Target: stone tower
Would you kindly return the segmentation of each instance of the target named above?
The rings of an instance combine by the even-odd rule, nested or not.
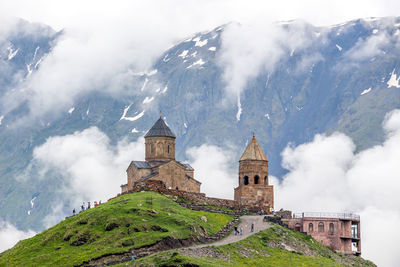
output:
[[[269,185],[268,176],[268,160],[262,149],[259,145],[254,135],[252,139],[239,160],[239,186],[235,188],[234,199],[244,205],[258,205],[262,209],[267,212],[273,209],[273,186]]]
[[[160,117],[153,126],[147,133],[145,136],[145,160],[150,162],[153,161],[160,161],[175,160],[175,140],[176,136],[174,134],[166,124],[161,117]]]

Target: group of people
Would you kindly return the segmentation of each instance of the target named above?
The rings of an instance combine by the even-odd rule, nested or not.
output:
[[[234,234],[237,235],[241,235],[243,234],[243,230],[241,226],[238,230],[238,228],[236,225],[234,228]],[[252,223],[250,227],[250,232],[254,232],[254,223]]]
[[[89,201],[88,200],[87,205],[86,207],[85,202],[82,203],[80,212],[85,211],[83,210],[90,209],[91,207],[91,202]],[[101,199],[99,202],[95,201],[94,202],[94,207],[96,207],[101,204]],[[73,215],[76,215],[76,210],[74,207],[73,211]]]

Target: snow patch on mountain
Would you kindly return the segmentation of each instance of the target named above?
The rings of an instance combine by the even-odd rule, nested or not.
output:
[[[34,207],[34,202],[36,198],[37,197],[33,197],[30,201],[31,209],[26,212],[28,213],[26,214],[31,215],[31,212]]]
[[[371,87],[365,90],[363,90],[363,93],[362,91],[360,95],[363,95],[368,93],[373,89]]]
[[[145,78],[145,80],[140,90],[143,91],[144,91],[145,88],[149,80],[148,78]]]
[[[168,88],[168,86],[165,86],[163,90],[160,92],[163,94],[167,92]]]
[[[197,51],[194,51],[191,55],[192,57],[196,57],[197,53]]]
[[[201,59],[198,60],[187,67],[187,69],[191,68],[198,65],[199,66],[203,65],[205,62]]]
[[[200,47],[201,47],[207,44],[208,42],[208,40],[206,39],[202,41],[201,42],[200,37],[197,37],[192,40],[192,41],[196,42],[195,45],[195,46]]]
[[[184,59],[187,55],[189,51],[188,50],[183,50],[185,51],[181,51],[183,52],[177,56],[180,57]]]
[[[130,105],[124,109],[123,115],[121,116],[120,120],[122,120],[135,121],[139,119],[144,115],[145,111],[143,110],[142,112],[137,115],[133,117],[127,117],[126,115],[132,104]]]
[[[69,109],[68,112],[69,114],[73,114],[72,113],[75,109],[75,107],[73,107]]]
[[[149,103],[154,100],[154,99],[153,95],[152,97],[146,97],[143,101],[142,103],[145,104]]]
[[[166,54],[163,59],[163,62],[167,62],[171,59],[167,57],[169,56],[168,55],[170,54]]]
[[[33,197],[30,201],[31,207],[32,210],[34,207],[34,202],[36,198],[35,196],[34,199]]]
[[[340,51],[342,51],[342,47],[337,44],[336,45],[337,49]]]
[[[15,50],[13,50],[12,46],[8,46],[10,47],[7,47],[8,52],[9,50],[8,61],[10,60],[16,56],[19,50],[19,48]]]
[[[270,116],[269,113],[267,113],[263,116],[265,117],[269,120],[270,120]]]
[[[396,73],[395,75],[395,70],[394,68],[391,74],[391,76],[387,83],[388,87],[389,88],[393,86],[397,88],[400,88],[400,83],[399,85],[400,78],[400,74],[398,78],[397,77]]]
[[[43,57],[41,58],[35,63],[34,68],[36,69],[42,61],[43,59]]]
[[[135,128],[134,127],[131,131],[131,133],[138,133],[139,131]]]
[[[31,68],[32,63],[30,64],[26,64],[28,74],[26,75],[29,76],[30,76],[33,70]]]
[[[242,109],[240,99],[240,98],[239,96],[237,102],[238,110],[236,116],[237,121],[240,121],[240,118],[242,113]]]
[[[3,115],[0,115],[0,126],[2,123],[2,121],[4,117]]]
[[[39,46],[37,47],[36,47],[32,61],[33,59],[33,62],[36,58],[37,53],[40,48],[40,46]]]
[[[187,124],[185,123],[184,122],[184,127],[187,128]]]
[[[209,47],[208,50],[212,51],[216,51],[216,47]]]

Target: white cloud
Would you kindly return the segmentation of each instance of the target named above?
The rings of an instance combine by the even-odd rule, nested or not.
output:
[[[29,230],[25,232],[19,230],[13,225],[7,222],[0,220],[0,253],[3,251],[12,247],[20,240],[28,238],[33,236],[36,234],[33,230]]]
[[[92,127],[83,131],[68,135],[51,137],[42,145],[34,149],[33,156],[33,164],[36,168],[28,168],[28,172],[33,169],[37,169],[42,178],[58,176],[62,178],[62,188],[59,188],[59,193],[64,196],[65,201],[60,203],[60,206],[54,207],[53,213],[45,218],[45,223],[47,227],[51,226],[65,216],[65,206],[71,207],[70,213],[73,207],[78,208],[82,202],[100,200],[104,201],[120,192],[120,185],[126,183],[126,176],[125,171],[131,160],[135,159],[139,160],[144,158],[144,141],[141,136],[136,142],[121,141],[115,146],[112,145],[108,137],[96,127]]]
[[[222,35],[222,46],[218,54],[218,61],[220,66],[223,70],[223,78],[226,83],[226,90],[229,96],[236,98],[240,98],[241,92],[245,89],[248,82],[252,79],[258,76],[261,72],[266,71],[270,73],[274,71],[276,64],[286,56],[288,58],[293,51],[303,49],[310,45],[316,37],[310,29],[310,25],[300,20],[293,21],[285,25],[278,24],[270,21],[261,20],[251,24],[244,24],[232,23],[227,25]],[[298,68],[299,69],[316,61],[321,60],[321,55],[315,55],[303,60]]]
[[[317,135],[312,142],[300,145],[296,147],[288,146],[283,152],[283,166],[289,170],[288,174],[284,176],[280,184],[276,178],[272,179],[275,186],[276,208],[284,208],[299,212],[304,211],[323,211],[332,212],[352,211],[361,214],[362,238],[362,246],[363,256],[372,260],[380,266],[397,266],[398,260],[398,251],[397,241],[400,237],[400,231],[397,226],[400,222],[400,209],[398,205],[400,201],[400,167],[398,163],[400,158],[400,110],[395,110],[386,116],[383,126],[388,136],[384,143],[355,154],[355,146],[351,139],[343,134],[336,133],[330,136]]]
[[[201,189],[207,196],[224,198],[227,199],[233,199],[233,191],[234,187],[237,187],[238,179],[237,172],[233,171],[231,164],[238,160],[232,157],[236,154],[231,149],[218,147],[213,145],[204,144],[198,147],[192,147],[188,149],[186,153],[189,157],[189,161],[195,170],[195,178],[201,182],[202,182]]]

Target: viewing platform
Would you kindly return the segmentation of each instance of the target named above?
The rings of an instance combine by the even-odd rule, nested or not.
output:
[[[294,219],[309,218],[334,218],[342,220],[347,220],[360,221],[360,216],[356,214],[352,213],[338,213],[320,212],[305,212],[301,213],[294,213],[293,216]]]

